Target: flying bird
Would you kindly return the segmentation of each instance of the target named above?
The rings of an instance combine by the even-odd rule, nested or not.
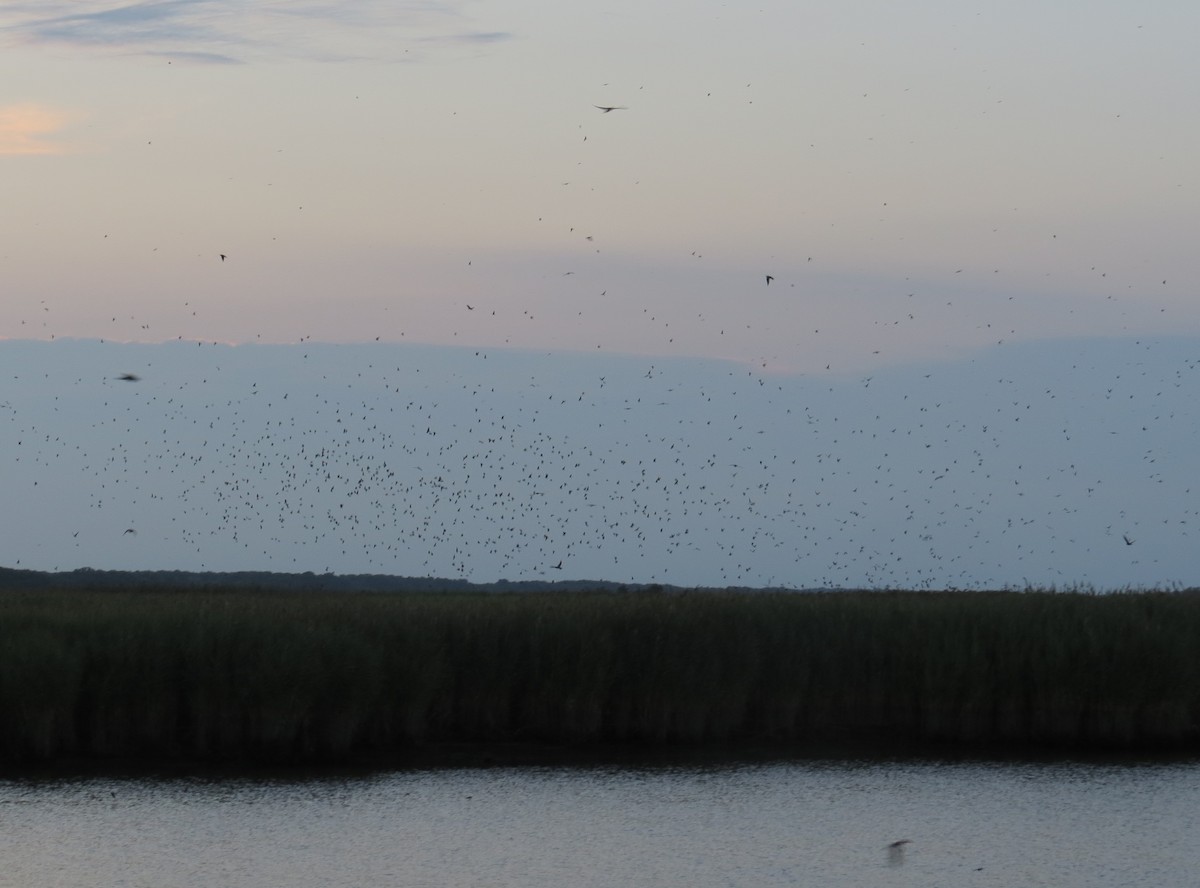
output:
[[[627,110],[627,106],[605,106],[595,105],[593,106],[602,111],[602,113],[608,113],[614,110]]]
[[[138,375],[131,373],[122,373],[118,378],[119,380],[124,381],[128,381],[133,382],[140,381],[140,377]]]
[[[905,846],[913,841],[906,839],[902,839],[890,843],[887,847],[889,865],[895,866],[904,863],[904,856]]]
[[[126,535],[131,534],[136,535],[136,530],[133,528],[127,528],[123,533],[123,535]]]
[[[765,276],[766,281],[766,285],[769,286],[771,282],[774,278],[775,277],[769,274]]]
[[[223,263],[227,258],[226,254],[219,254],[219,258]]]
[[[552,569],[559,569],[559,570],[563,569],[563,564],[561,560],[557,563],[558,564],[552,566]]]
[[[1123,535],[1123,539],[1125,544],[1129,546],[1133,545],[1135,541],[1127,536],[1128,535]]]

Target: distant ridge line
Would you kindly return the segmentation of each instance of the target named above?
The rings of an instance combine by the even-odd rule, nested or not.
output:
[[[500,580],[488,583],[476,583],[461,579],[430,577],[409,577],[381,574],[288,573],[267,571],[246,571],[224,572],[159,570],[102,570],[84,567],[70,571],[56,572],[0,567],[0,590],[51,588],[93,589],[130,588],[210,588],[219,587],[285,591],[402,592],[476,592],[487,593],[561,591],[571,592],[588,591],[678,593],[693,591],[768,592],[818,592],[835,590],[824,588],[686,587],[655,583],[627,583],[599,580]]]

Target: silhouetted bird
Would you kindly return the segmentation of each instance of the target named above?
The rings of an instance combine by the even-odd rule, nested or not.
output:
[[[894,866],[902,864],[904,860],[905,845],[910,844],[912,840],[903,839],[890,843],[887,847],[889,864]]]
[[[1127,536],[1128,535],[1123,535],[1123,539],[1126,545],[1129,546],[1133,545],[1135,541]]]
[[[118,378],[119,380],[124,381],[138,381],[141,379],[138,375],[131,373],[122,373]]]
[[[597,105],[593,106],[600,110],[604,113],[608,113],[614,110],[627,110],[627,106],[602,106]]]
[[[226,254],[219,254],[220,259],[223,263],[226,259]]]
[[[769,285],[774,278],[773,276],[769,274],[765,276],[766,280],[766,285],[769,286]]]
[[[132,528],[127,528],[123,533],[123,535],[133,534],[136,535],[136,530]]]

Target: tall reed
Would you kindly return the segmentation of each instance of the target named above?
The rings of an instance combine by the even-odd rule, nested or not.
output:
[[[303,762],[398,756],[419,745],[507,741],[613,743],[797,742],[854,735],[889,740],[1125,747],[1200,746],[1200,596],[1171,593],[759,593],[383,594],[141,589],[134,591],[51,590],[0,593],[0,761],[11,764],[65,758],[143,758],[157,760]]]

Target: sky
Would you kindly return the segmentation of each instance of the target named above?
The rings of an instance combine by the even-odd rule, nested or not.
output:
[[[53,0],[0,6],[0,355],[9,444],[34,428],[87,438],[99,420],[46,415],[19,390],[35,378],[114,385],[114,375],[151,362],[137,347],[246,348],[264,371],[323,356],[326,377],[344,379],[346,404],[374,402],[358,385],[380,386],[419,354],[463,385],[434,401],[412,392],[434,420],[470,403],[479,352],[539,375],[533,388],[565,400],[564,379],[595,393],[599,376],[628,380],[553,434],[554,448],[580,448],[578,428],[615,428],[627,397],[680,408],[668,394],[642,392],[666,368],[710,392],[731,373],[775,394],[751,417],[733,407],[751,398],[729,389],[707,423],[751,419],[765,434],[745,446],[766,462],[792,458],[793,438],[767,421],[780,410],[807,411],[816,428],[870,428],[881,407],[861,394],[932,379],[920,397],[958,406],[964,428],[936,449],[966,462],[988,435],[964,417],[1002,396],[979,368],[1013,380],[1026,404],[1039,392],[1082,391],[1071,453],[1044,451],[1045,477],[1077,457],[1113,487],[1121,464],[1098,430],[1138,405],[1102,397],[1077,379],[1081,360],[1163,385],[1141,393],[1172,422],[1146,426],[1154,456],[1172,466],[1122,504],[1147,516],[1192,483],[1181,418],[1192,419],[1184,343],[1200,339],[1197,263],[1197,62],[1192,44],[1200,16],[1194,4],[1060,3],[722,3],[242,2],[187,0],[123,3]],[[745,570],[750,550],[700,546],[705,559],[610,553],[548,576],[670,581],[686,561],[686,583],[724,582],[1021,583],[1024,569],[1001,547],[973,566],[912,551],[903,571],[845,554],[889,551],[894,532],[885,520],[848,521],[818,571],[785,559]],[[1036,581],[1114,583],[1194,582],[1197,564],[1180,536],[1151,558],[1130,519],[1096,513],[1098,537],[1073,549],[1044,545]],[[0,564],[135,567],[177,556],[213,569],[256,566],[224,537],[161,551],[58,548],[46,537],[0,550]],[[535,575],[560,558],[503,559],[451,533],[463,545],[416,559],[365,557],[364,570],[490,578]],[[317,556],[304,533],[287,528],[276,543],[252,547],[262,566],[355,572],[360,546]],[[720,510],[705,496],[663,514],[693,534],[718,531]],[[1105,574],[1087,558],[1123,534],[1138,539]],[[573,529],[582,550],[610,551],[554,509],[538,520]],[[708,425],[690,429],[688,443],[712,457],[724,446]],[[516,387],[497,395],[496,410],[533,409]],[[50,511],[96,494],[81,474],[79,491],[46,501]],[[963,507],[967,487],[927,495],[944,508]],[[885,454],[865,451],[854,471],[871,478]],[[163,398],[152,374],[138,373],[140,398]],[[182,373],[183,351],[166,351],[157,365]],[[18,351],[20,342],[55,340],[62,350]],[[802,495],[762,511],[769,526]],[[29,453],[0,482],[40,465]],[[721,488],[739,492],[744,476],[726,470]],[[1173,343],[1148,366],[1146,342]],[[1070,509],[1096,504],[1069,486]],[[240,379],[220,403],[241,404]],[[371,371],[342,372],[372,354]],[[622,497],[618,478],[595,488]],[[134,521],[141,493],[117,522]],[[988,484],[969,493],[998,502]]]

